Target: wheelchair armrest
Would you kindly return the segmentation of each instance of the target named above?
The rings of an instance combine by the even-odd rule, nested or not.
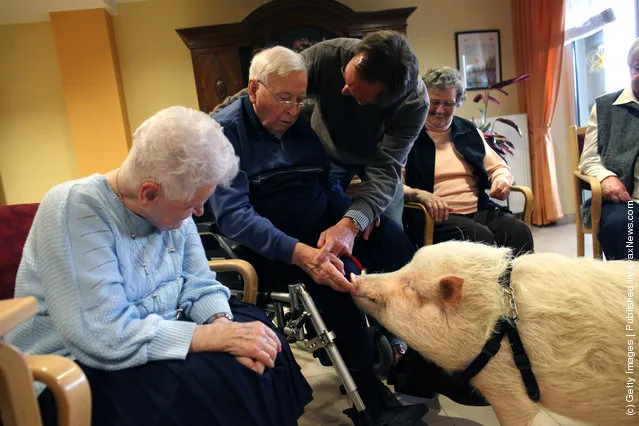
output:
[[[244,285],[243,290],[243,301],[248,303],[255,304],[257,299],[258,283],[258,279],[257,274],[253,266],[249,263],[240,259],[227,259],[223,260],[217,260],[209,261],[209,266],[212,271],[219,272],[226,272],[230,271],[239,273],[242,277]]]

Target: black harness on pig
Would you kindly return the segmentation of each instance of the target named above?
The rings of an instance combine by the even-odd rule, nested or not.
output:
[[[504,336],[507,335],[511,345],[515,364],[519,370],[528,395],[533,402],[538,402],[540,398],[540,390],[536,379],[531,367],[530,361],[526,353],[517,328],[518,314],[511,282],[512,262],[509,262],[507,267],[500,277],[499,281],[503,291],[508,295],[512,315],[510,318],[502,317],[498,320],[493,334],[483,347],[482,351],[470,364],[463,372],[456,373],[455,376],[461,380],[467,382],[481,371],[498,352],[501,346],[501,342]]]

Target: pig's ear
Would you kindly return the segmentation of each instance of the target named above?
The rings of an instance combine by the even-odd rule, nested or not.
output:
[[[461,300],[462,296],[462,288],[464,281],[462,278],[455,276],[447,276],[440,279],[440,283],[439,283],[441,298],[441,303],[444,308],[454,308],[458,305]]]

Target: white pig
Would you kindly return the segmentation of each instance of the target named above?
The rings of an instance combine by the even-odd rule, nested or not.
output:
[[[542,406],[551,411],[580,421],[607,426],[638,424],[639,392],[639,368],[634,369],[634,347],[637,342],[633,286],[633,261],[606,262],[582,258],[571,258],[551,253],[527,255],[514,259],[511,280],[519,315],[517,326],[540,388],[541,400],[535,404],[527,395],[520,374],[514,363],[508,337],[503,338],[499,352],[471,382],[493,407],[501,424],[505,426],[529,425]],[[508,299],[501,289],[499,279],[511,258],[511,250],[474,243],[454,241],[425,247],[419,250],[408,265],[394,273],[351,276],[357,288],[354,298],[357,304],[421,354],[450,372],[464,370],[481,351],[500,317],[511,315]]]

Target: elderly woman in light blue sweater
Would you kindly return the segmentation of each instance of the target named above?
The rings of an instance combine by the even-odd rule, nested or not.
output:
[[[226,184],[237,174],[238,164],[233,149],[218,124],[202,112],[176,106],[156,113],[136,130],[131,151],[119,169],[58,185],[44,195],[25,246],[16,284],[16,297],[35,296],[39,301],[39,314],[12,332],[7,338],[28,354],[57,354],[73,358],[86,374],[92,391],[93,425],[294,425],[311,397],[311,391],[283,338],[259,308],[229,299],[229,290],[217,281],[215,273],[211,272],[191,214],[202,215],[203,205],[218,184]],[[51,392],[47,389],[38,396],[45,425],[56,424],[56,407]]]

